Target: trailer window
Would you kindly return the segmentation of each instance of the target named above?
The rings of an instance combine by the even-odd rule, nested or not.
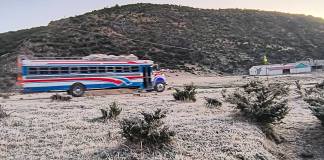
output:
[[[30,67],[32,68],[28,68],[28,74],[33,75],[37,74],[39,72],[37,70],[39,69],[35,67]]]

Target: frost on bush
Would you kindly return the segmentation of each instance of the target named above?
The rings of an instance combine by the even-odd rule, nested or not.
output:
[[[97,120],[103,120],[112,119],[116,119],[121,112],[122,112],[122,108],[119,107],[117,102],[114,102],[110,104],[109,107],[109,111],[106,109],[100,109],[101,113],[102,113],[102,117],[97,118]]]
[[[53,95],[49,98],[53,101],[70,101],[72,98],[73,97],[60,95],[58,94],[54,94],[56,95]]]
[[[205,97],[205,102],[206,100],[205,105],[210,108],[217,107],[221,106],[222,104],[222,102],[215,98],[211,98]]]
[[[322,123],[324,126],[324,97],[311,97],[303,99],[310,105],[310,108],[314,116],[316,116]]]
[[[175,91],[177,91],[173,93],[173,96],[175,100],[184,101],[190,101],[195,102],[196,100],[196,96],[197,92],[196,90],[196,86],[195,86],[192,84],[188,85],[186,85],[184,86],[184,90],[181,90],[176,88]]]
[[[243,86],[243,89],[238,89],[232,94],[226,97],[226,101],[232,104],[236,105],[237,108],[240,109],[243,114],[247,117],[259,123],[263,123],[268,124],[280,121],[282,119],[288,114],[289,110],[287,97],[289,93],[289,89],[286,84],[275,83],[273,84],[265,84],[259,81],[251,81],[251,82]]]
[[[161,110],[160,108],[153,113],[144,113],[146,112],[141,113],[144,118],[142,119],[138,118],[124,119],[121,123],[122,135],[129,141],[135,143],[140,143],[157,146],[160,146],[167,143],[171,142],[172,138],[175,134],[175,132],[171,131],[170,131],[168,127],[163,124],[165,123],[161,120],[166,116],[166,112]]]
[[[4,118],[9,116],[10,115],[6,113],[3,109],[1,105],[0,106],[0,119],[3,118]]]
[[[316,116],[322,123],[323,126],[324,124],[324,82],[322,82],[309,89],[308,90],[308,94],[307,92],[305,99],[304,97],[304,101],[308,103],[310,105],[309,109],[310,108],[314,116]]]
[[[315,87],[319,89],[324,89],[324,81],[320,82],[322,83],[315,84],[317,85]]]
[[[111,103],[110,106],[109,105],[110,109],[108,116],[109,119],[116,119],[119,114],[120,116],[120,114],[122,110],[119,106],[118,108],[118,104],[115,102]]]

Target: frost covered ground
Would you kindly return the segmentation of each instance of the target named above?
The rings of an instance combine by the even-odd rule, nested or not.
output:
[[[168,90],[162,93],[120,94],[112,94],[74,98],[69,102],[53,102],[48,98],[55,93],[42,93],[21,95],[16,94],[7,99],[0,98],[0,104],[7,113],[11,113],[9,117],[0,119],[0,159],[107,159],[270,159],[302,159],[308,157],[312,159],[324,159],[324,129],[309,110],[307,104],[302,101],[294,91],[294,80],[299,80],[306,85],[318,82],[324,79],[321,74],[312,74],[291,76],[261,77],[257,78],[241,76],[215,77],[198,76],[184,73],[173,73],[168,75],[169,83],[168,87],[179,86],[193,82],[199,87],[197,102],[193,103],[187,103],[174,101],[172,96],[173,90]],[[267,139],[261,130],[256,125],[241,117],[238,111],[228,104],[224,103],[222,107],[214,109],[206,108],[204,104],[204,97],[215,97],[221,99],[222,86],[230,90],[245,83],[252,79],[259,79],[265,81],[282,81],[290,83],[292,91],[289,100],[290,112],[283,122],[275,127],[275,131],[285,140],[281,143],[277,144]],[[164,149],[153,150],[144,146],[127,144],[121,136],[118,122],[124,118],[139,116],[141,111],[152,111],[158,108],[161,108],[168,111],[168,115],[165,119],[165,123],[177,133],[172,144]],[[93,122],[92,119],[102,116],[99,109],[106,108],[113,101],[117,101],[123,110],[118,119],[105,122]]]

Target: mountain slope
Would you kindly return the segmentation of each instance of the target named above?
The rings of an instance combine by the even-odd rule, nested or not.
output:
[[[200,9],[171,5],[139,4],[126,5],[126,6],[107,8],[82,15],[51,22],[48,26],[15,32],[0,34],[0,55],[6,54],[0,61],[0,65],[9,64],[14,65],[14,57],[18,54],[30,54],[38,56],[83,56],[95,53],[123,54],[132,53],[142,58],[149,58],[168,68],[189,69],[184,66],[196,66],[205,70],[211,70],[228,73],[246,73],[248,68],[253,65],[260,64],[262,55],[266,52],[271,63],[278,63],[291,62],[297,60],[324,58],[324,20],[309,16],[251,10],[230,9],[214,10]]]

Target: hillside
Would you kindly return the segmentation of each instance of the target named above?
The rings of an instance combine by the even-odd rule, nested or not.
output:
[[[10,65],[4,68],[13,68],[16,54],[30,54],[40,56],[83,56],[95,53],[123,54],[132,53],[142,58],[149,58],[159,63],[163,67],[179,69],[188,69],[194,65],[196,69],[211,70],[218,72],[234,74],[240,73],[246,73],[249,67],[260,63],[262,55],[267,52],[270,63],[280,63],[311,58],[324,58],[324,20],[309,16],[251,10],[232,9],[210,10],[171,5],[139,4],[131,4],[133,5],[117,6],[91,12],[78,16],[51,22],[48,26],[0,34],[0,53],[1,57],[0,65]]]

